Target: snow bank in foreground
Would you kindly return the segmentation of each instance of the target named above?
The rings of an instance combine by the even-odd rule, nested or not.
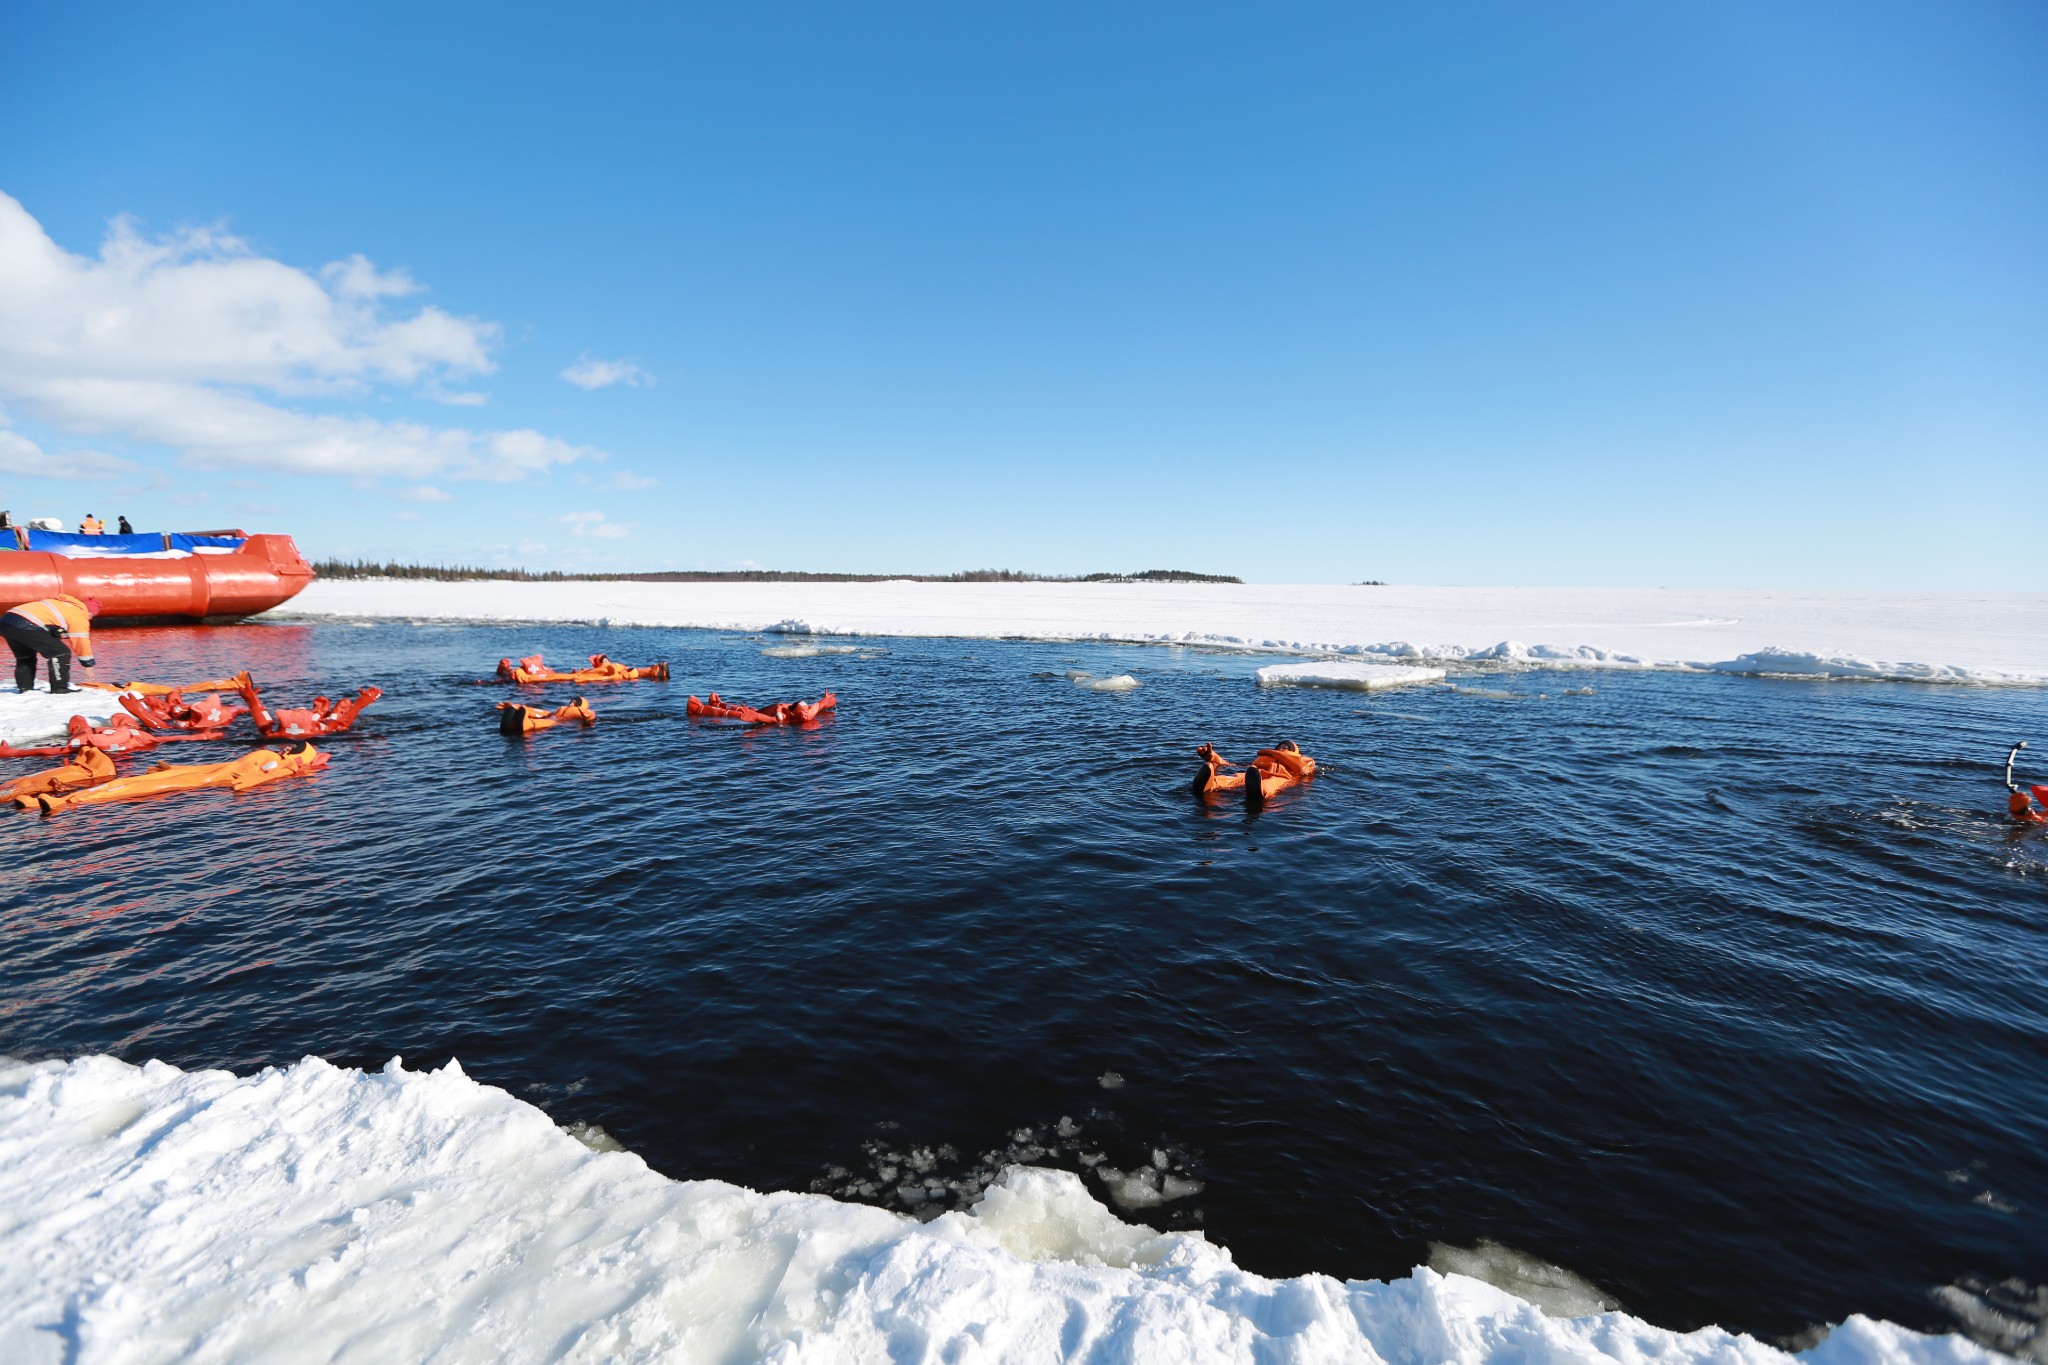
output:
[[[104,724],[118,708],[113,693],[89,690],[55,695],[48,692],[46,682],[41,682],[35,692],[19,693],[10,689],[0,693],[0,742],[18,745],[41,744],[60,739],[67,734],[69,720],[74,715],[86,715],[97,724]]]
[[[1479,1280],[1422,1269],[1394,1283],[1256,1277],[1197,1235],[1162,1234],[1117,1220],[1069,1173],[1013,1168],[973,1211],[920,1224],[893,1213],[804,1194],[760,1194],[721,1183],[669,1181],[626,1152],[592,1150],[504,1091],[472,1082],[454,1063],[436,1073],[344,1071],[316,1059],[246,1077],[97,1058],[0,1067],[0,1358],[12,1362],[488,1359],[866,1361],[1359,1362],[1363,1365],[1551,1365],[1566,1361],[1782,1365],[1783,1352],[1715,1328],[1674,1334],[1617,1312],[1561,1320]],[[1980,1365],[1998,1358],[1967,1342],[1854,1317],[1803,1357],[1817,1365]]]
[[[1591,668],[1713,668],[1741,672],[1798,672],[1813,676],[2048,685],[2048,593],[1949,593],[1065,583],[556,583],[337,580],[315,582],[275,614],[278,618],[595,623],[769,632],[814,641],[818,635],[999,638],[1179,644],[1428,664],[1476,662],[1498,667]],[[1791,670],[1773,666],[1796,657],[1805,663]]]
[[[1256,675],[1259,685],[1316,687],[1369,691],[1414,684],[1441,681],[1446,675],[1442,668],[1331,661],[1312,663],[1275,665],[1259,668]]]

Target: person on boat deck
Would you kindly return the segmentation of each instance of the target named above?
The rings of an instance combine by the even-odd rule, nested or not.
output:
[[[74,653],[87,671],[95,666],[90,637],[90,619],[100,611],[99,599],[62,595],[19,604],[0,616],[0,637],[4,637],[14,652],[16,681],[19,692],[33,691],[38,657],[48,658],[52,693],[70,693],[70,666]]]
[[[134,534],[133,528],[126,515],[118,516],[118,534],[125,536]]]
[[[104,535],[104,524],[89,512],[80,524],[79,533],[83,535]]]

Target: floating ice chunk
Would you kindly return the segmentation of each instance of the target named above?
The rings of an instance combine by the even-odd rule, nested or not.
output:
[[[1127,1171],[1100,1164],[1094,1170],[1115,1203],[1125,1209],[1149,1208],[1199,1193],[1205,1188],[1204,1182],[1164,1169],[1156,1163]]]
[[[601,1126],[593,1123],[572,1122],[564,1125],[564,1131],[594,1152],[623,1152],[625,1148]]]
[[[1228,1256],[1195,1234],[1161,1234],[1147,1226],[1124,1223],[1088,1194],[1080,1177],[1069,1171],[1012,1167],[998,1184],[991,1186],[971,1212],[945,1214],[930,1227],[938,1236],[957,1235],[964,1241],[997,1245],[1018,1259],[1028,1261],[1062,1261],[1085,1266],[1133,1267],[1159,1264],[1185,1243],[1201,1242],[1201,1252],[1210,1257]]]
[[[1083,671],[1069,671],[1067,679],[1080,689],[1103,692],[1125,691],[1137,688],[1141,685],[1136,678],[1129,674],[1121,674],[1099,679]]]
[[[1432,1241],[1427,1265],[1442,1274],[1462,1274],[1500,1288],[1532,1304],[1550,1317],[1575,1318],[1617,1309],[1618,1302],[1590,1282],[1568,1270],[1484,1238],[1469,1249]]]
[[[827,655],[849,655],[863,653],[864,647],[857,645],[824,645],[802,644],[768,646],[760,650],[761,655],[772,658],[806,658]]]
[[[1445,676],[1445,670],[1433,667],[1392,665],[1344,661],[1325,661],[1310,663],[1273,665],[1257,669],[1257,682],[1263,686],[1298,686],[1370,691],[1411,684],[1441,681]]]

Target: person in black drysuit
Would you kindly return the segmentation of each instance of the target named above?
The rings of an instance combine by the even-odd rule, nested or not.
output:
[[[127,517],[124,515],[118,517],[118,534],[125,536],[134,534],[133,528]]]

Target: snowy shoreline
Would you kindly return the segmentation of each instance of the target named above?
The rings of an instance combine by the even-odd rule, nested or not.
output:
[[[1408,663],[1583,669],[1649,668],[1990,685],[2048,686],[2048,593],[1935,594],[1753,590],[1475,588],[1069,583],[858,583],[424,582],[408,580],[328,580],[314,583],[267,621],[386,620],[482,623],[582,623],[866,637],[1006,638],[1184,645]]]
[[[94,1057],[0,1066],[0,1357],[24,1365],[62,1360],[511,1359],[874,1361],[1358,1362],[1362,1365],[1494,1365],[1563,1361],[1721,1365],[1986,1365],[2004,1359],[1958,1335],[1931,1336],[1855,1315],[1798,1356],[1716,1327],[1673,1333],[1616,1310],[1560,1318],[1481,1280],[1419,1267],[1400,1281],[1273,1280],[1246,1272],[1200,1234],[1160,1233],[1116,1219],[1071,1173],[1014,1168],[972,1209],[923,1223],[874,1207],[660,1176],[633,1154],[570,1136],[538,1109],[449,1065],[433,1073],[339,1069],[315,1058],[248,1076]]]

